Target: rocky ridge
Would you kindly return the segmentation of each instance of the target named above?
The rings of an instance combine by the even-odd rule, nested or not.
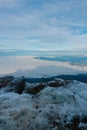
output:
[[[0,130],[45,130],[43,129],[50,130],[87,130],[87,84],[72,80],[65,80],[56,78],[51,81],[47,82],[37,83],[28,83],[25,81],[25,77],[20,77],[16,78],[16,77],[7,76],[5,77],[1,77],[0,80],[0,126]]]

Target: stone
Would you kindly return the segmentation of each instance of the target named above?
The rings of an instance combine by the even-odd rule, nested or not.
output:
[[[64,80],[55,78],[53,81],[49,81],[47,84],[48,86],[53,87],[57,87],[64,86],[65,85],[65,81]]]
[[[3,77],[0,77],[0,88],[4,88],[8,86],[8,84],[15,78],[12,76],[7,76]]]
[[[47,86],[43,83],[35,83],[37,84],[32,84],[28,87],[26,88],[24,92],[26,93],[33,94],[33,95],[38,93],[43,89],[45,88],[43,87]]]
[[[25,88],[25,78],[23,76],[19,78],[17,78],[13,80],[9,83],[7,91],[13,91],[18,93],[21,94]]]

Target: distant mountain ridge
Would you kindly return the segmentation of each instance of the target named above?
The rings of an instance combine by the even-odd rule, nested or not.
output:
[[[42,56],[46,55],[44,56],[49,55],[57,55],[55,54],[62,55],[76,55],[80,54],[78,55],[86,54],[86,51],[80,51],[66,50],[47,50],[49,51],[45,50],[47,51],[43,50],[45,51],[39,50],[25,50],[11,49],[0,49],[0,56],[11,56],[9,55],[13,56],[17,56],[18,55],[19,56],[24,55],[37,56]]]
[[[61,75],[50,77],[44,78],[46,77],[38,78],[25,78],[27,82],[33,83],[42,82],[47,82],[53,80],[55,78],[61,78],[65,80],[77,80],[81,82],[87,83],[87,74],[79,74],[77,75]]]

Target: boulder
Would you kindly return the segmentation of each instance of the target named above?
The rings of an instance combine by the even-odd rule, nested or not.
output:
[[[0,88],[6,88],[4,87],[8,86],[8,84],[15,78],[12,76],[6,76],[4,77],[0,77]]]
[[[26,87],[24,92],[26,93],[33,94],[33,95],[39,93],[46,85],[43,83],[35,83],[37,84],[33,84],[29,85],[29,88],[28,86]]]
[[[64,86],[65,85],[65,81],[62,79],[55,78],[53,81],[49,81],[47,84],[48,86],[53,87],[57,87]]]
[[[25,88],[25,78],[23,76],[19,78],[16,78],[10,82],[8,86],[7,91],[13,91],[18,93],[21,94]]]

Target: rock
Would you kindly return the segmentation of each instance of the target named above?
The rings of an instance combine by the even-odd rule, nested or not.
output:
[[[35,83],[37,84],[32,84],[28,87],[24,89],[26,90],[23,92],[31,94],[36,94],[40,92],[46,85],[43,83]]]
[[[81,121],[84,123],[87,123],[87,116],[84,116]]]
[[[65,84],[67,85],[73,83],[75,81],[71,80],[65,80]]]
[[[13,91],[18,93],[21,94],[25,88],[25,78],[22,76],[21,78],[17,78],[11,81],[9,85],[8,86],[7,91]]]
[[[0,88],[4,88],[15,78],[12,76],[8,76],[4,77],[0,77]]]
[[[57,87],[64,86],[65,85],[65,81],[62,79],[55,78],[54,80],[47,83],[48,86],[53,87]]]
[[[74,115],[76,116],[73,116],[72,120],[69,122],[70,123],[65,126],[71,130],[81,130],[81,127],[80,129],[79,125],[81,122],[81,117],[78,115]]]

